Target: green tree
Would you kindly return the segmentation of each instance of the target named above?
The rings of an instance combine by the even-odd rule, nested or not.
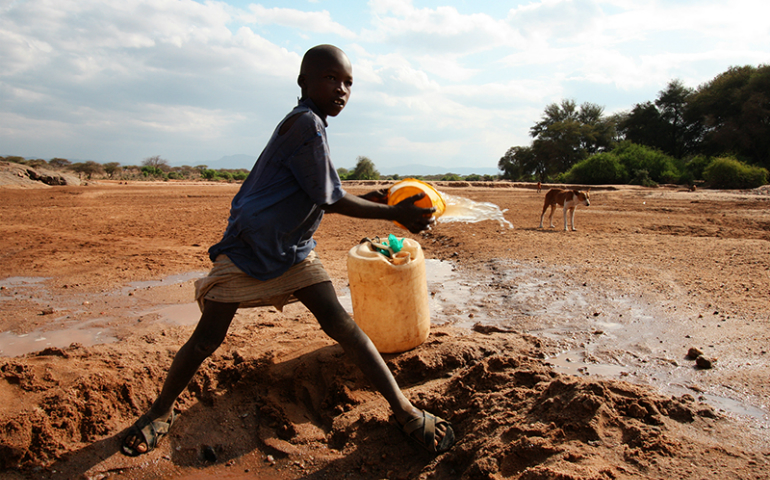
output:
[[[357,159],[357,163],[352,173],[349,177],[349,179],[358,180],[375,180],[379,179],[380,175],[375,166],[374,162],[366,156],[359,156]]]
[[[544,163],[539,162],[532,147],[515,146],[508,149],[505,155],[501,157],[498,163],[498,167],[503,173],[502,178],[513,180],[531,180],[534,176],[544,182],[545,167]]]
[[[660,92],[655,104],[659,111],[664,127],[664,134],[661,151],[677,158],[681,158],[692,149],[692,142],[698,135],[700,128],[698,122],[689,122],[686,117],[687,101],[694,94],[694,90],[686,87],[680,80],[671,80],[666,89]]]
[[[113,178],[114,174],[121,170],[120,165],[118,162],[110,162],[103,164],[103,168],[109,177],[109,178]]]
[[[42,159],[31,159],[26,162],[26,166],[27,165],[33,168],[46,167],[48,166],[48,162],[46,160]]]
[[[562,100],[561,104],[552,103],[546,107],[542,119],[530,129],[530,135],[534,138],[532,146],[537,162],[541,163],[543,173],[539,176],[543,179],[548,175],[553,175],[567,170],[573,165],[591,154],[607,150],[612,146],[615,135],[614,124],[603,116],[603,107],[587,102],[578,107],[574,100]]]
[[[71,163],[68,159],[60,158],[57,157],[52,159],[48,162],[50,166],[55,168],[62,169],[63,169],[71,165]]]
[[[349,170],[345,168],[341,167],[337,169],[337,173],[341,180],[347,180],[350,174]]]
[[[102,165],[96,162],[92,161],[87,161],[85,162],[79,162],[72,165],[72,170],[78,173],[85,175],[87,179],[91,179],[93,175],[97,174],[102,174],[104,170]]]
[[[148,157],[143,160],[141,164],[143,166],[153,167],[159,169],[164,172],[167,172],[171,170],[171,168],[168,163],[168,161],[162,158],[158,155]]]
[[[701,131],[700,123],[691,119],[687,113],[688,100],[692,97],[694,91],[688,88],[679,80],[671,80],[665,90],[660,91],[655,102],[647,102],[636,104],[629,114],[619,124],[619,128],[625,139],[634,143],[654,148],[674,157],[681,159],[688,153],[694,150]]]
[[[701,149],[701,153],[714,156],[732,153],[741,159],[770,169],[770,65],[733,67],[699,88],[688,103],[688,117],[702,122],[705,128]]]

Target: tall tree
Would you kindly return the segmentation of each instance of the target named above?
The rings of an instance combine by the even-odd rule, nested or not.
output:
[[[109,178],[112,178],[117,171],[122,170],[119,163],[117,162],[108,162],[103,165],[103,167],[104,171],[108,174]]]
[[[689,123],[685,117],[687,101],[693,94],[695,90],[685,87],[681,80],[671,80],[666,89],[660,92],[655,104],[659,111],[661,119],[665,126],[664,146],[663,151],[677,158],[682,158],[690,149],[692,137],[697,125]]]
[[[71,163],[69,160],[62,158],[56,157],[54,158],[53,158],[48,162],[50,166],[57,168],[63,169],[64,168],[71,165]]]
[[[498,161],[498,167],[503,173],[502,178],[513,180],[531,180],[535,178],[541,181],[545,181],[545,169],[543,164],[539,162],[532,147],[515,146],[508,149],[504,156]]]
[[[352,174],[350,175],[349,179],[364,180],[375,180],[379,179],[380,175],[375,166],[374,162],[366,156],[359,156],[357,159],[357,163]]]
[[[591,154],[606,150],[612,146],[614,138],[614,127],[603,115],[603,107],[587,102],[578,107],[575,101],[566,99],[559,104],[553,103],[546,106],[542,119],[530,129],[530,135],[534,138],[532,147],[535,155],[543,165],[544,175],[556,174],[567,170],[573,165]]]
[[[669,82],[666,88],[658,93],[658,98],[653,102],[647,102],[636,104],[630,113],[620,124],[620,129],[628,141],[658,149],[676,158],[682,158],[693,151],[700,131],[700,122],[691,119],[687,114],[688,101],[695,91],[683,85],[680,80],[676,79]]]
[[[170,171],[171,167],[169,166],[168,161],[162,158],[158,155],[148,157],[143,160],[141,164],[143,166],[149,167],[153,167],[165,172]]]
[[[91,179],[94,174],[100,174],[104,172],[103,166],[95,161],[87,161],[85,162],[79,162],[72,165],[71,168],[76,172],[85,175],[87,179]]]
[[[770,169],[770,65],[732,67],[698,89],[688,104],[688,116],[703,122],[705,129],[702,147],[703,154],[716,155],[731,152],[752,163],[765,167]]]

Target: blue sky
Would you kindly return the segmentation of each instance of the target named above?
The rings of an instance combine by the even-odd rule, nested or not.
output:
[[[566,99],[603,105],[607,114],[630,109],[634,104],[654,99],[670,80],[679,79],[693,89],[732,66],[770,64],[770,31],[765,0],[693,1],[600,0],[482,1],[432,1],[380,0],[368,2],[291,0],[279,2],[164,0],[0,0],[0,154],[49,159],[55,157],[136,165],[157,154],[174,165],[215,165],[219,158],[241,154],[258,156],[278,121],[295,105],[299,90],[295,81],[302,54],[315,44],[330,43],[345,49],[353,64],[355,81],[350,103],[327,129],[335,166],[352,168],[360,154],[371,158],[382,173],[408,164],[430,165],[440,173],[465,168],[494,169],[509,146],[530,144],[529,128],[539,120],[546,105]]]

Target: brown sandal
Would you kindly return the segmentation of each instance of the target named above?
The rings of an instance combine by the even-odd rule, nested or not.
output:
[[[428,412],[424,411],[422,417],[417,417],[402,425],[397,421],[396,422],[405,434],[431,453],[442,453],[448,451],[455,443],[455,438],[453,428],[449,422]],[[437,445],[435,441],[436,435],[436,427],[443,424],[446,428],[446,433]]]
[[[129,429],[126,435],[123,439],[121,450],[123,454],[134,457],[148,453],[155,449],[160,439],[167,435],[176,417],[176,413],[173,411],[167,423],[159,420],[153,421],[145,414],[140,417]],[[143,439],[148,448],[145,452],[141,452],[132,447],[126,445],[126,439],[132,436]]]

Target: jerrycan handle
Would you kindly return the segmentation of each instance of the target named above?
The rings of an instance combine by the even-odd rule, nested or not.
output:
[[[359,242],[360,244],[369,243],[373,250],[374,250],[388,258],[394,265],[401,265],[409,262],[411,258],[411,254],[407,251],[402,252],[403,244],[403,239],[398,239],[395,235],[390,234],[387,242],[382,242],[378,236],[373,240],[367,237],[364,238]]]

